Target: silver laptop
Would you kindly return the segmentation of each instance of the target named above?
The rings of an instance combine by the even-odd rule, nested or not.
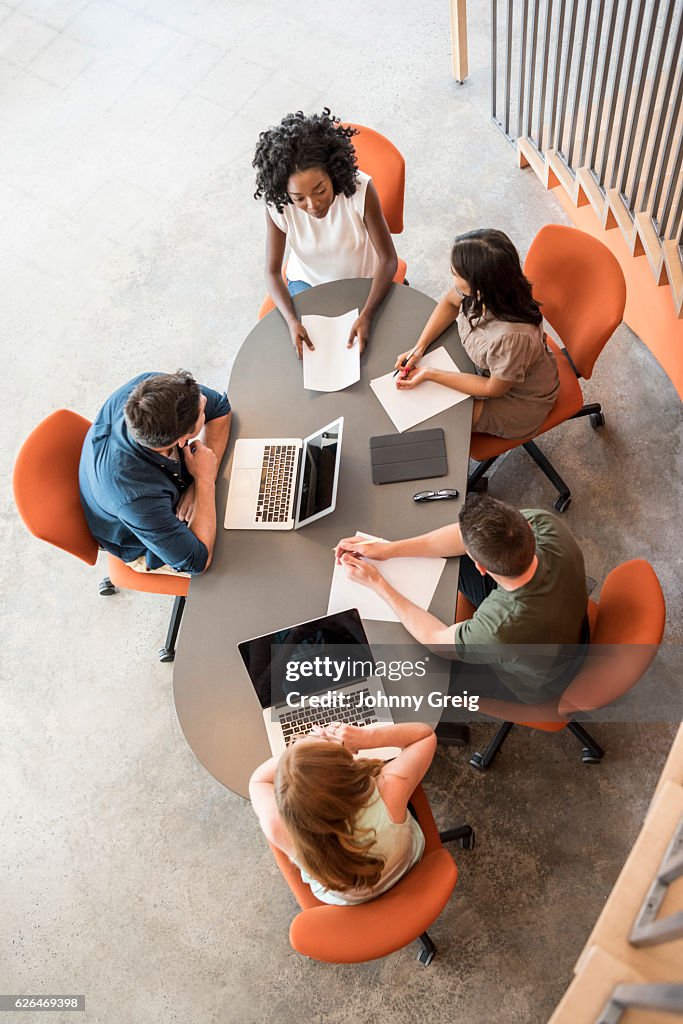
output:
[[[388,707],[369,707],[379,695],[385,696],[381,679],[374,674],[375,663],[358,610],[352,609],[292,626],[239,643],[238,648],[261,706],[272,753],[279,754],[296,738],[310,733],[314,725],[324,726],[337,721],[363,727],[377,723],[393,724],[393,717]],[[396,746],[359,750],[359,755],[386,759],[396,757],[400,751]],[[332,675],[321,670],[326,659]],[[310,674],[308,666],[319,669]]]
[[[343,421],[341,417],[304,439],[238,439],[235,446],[224,524],[226,529],[248,529],[285,530],[298,529],[332,512],[335,508],[340,465]]]

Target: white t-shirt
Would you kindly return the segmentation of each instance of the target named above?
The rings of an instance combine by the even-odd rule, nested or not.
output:
[[[360,171],[358,185],[353,197],[337,194],[324,219],[317,219],[292,204],[285,205],[281,215],[273,206],[267,205],[268,212],[276,226],[285,233],[291,250],[288,259],[287,276],[290,281],[301,280],[313,286],[331,281],[349,278],[366,278],[374,276],[379,261],[364,222],[366,191],[371,177]]]

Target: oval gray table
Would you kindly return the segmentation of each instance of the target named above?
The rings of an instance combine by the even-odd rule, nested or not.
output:
[[[413,429],[442,425],[446,436],[448,477],[377,486],[371,480],[369,437],[394,432],[394,425],[370,389],[369,380],[391,370],[397,354],[413,345],[436,303],[413,288],[393,284],[374,321],[371,340],[361,360],[361,381],[341,392],[317,393],[303,390],[302,366],[293,353],[285,322],[276,310],[255,326],[239,350],[231,373],[229,393],[234,409],[232,433],[217,486],[217,538],[210,572],[192,580],[174,664],[174,700],[181,728],[198,761],[223,785],[245,797],[251,773],[270,753],[260,706],[237,649],[237,642],[326,614],[333,564],[332,548],[339,539],[358,530],[391,539],[423,533],[454,521],[466,490],[472,401],[465,401]],[[234,441],[239,437],[305,437],[341,414],[345,419],[337,505],[334,513],[298,531],[225,531],[223,524]],[[370,280],[349,280],[325,284],[295,297],[297,314],[338,315],[363,305],[369,290]],[[400,624],[365,620],[366,631],[378,660],[376,645],[390,644],[406,658],[424,658],[426,651],[414,642]],[[449,559],[429,609],[443,621],[453,623],[459,560]],[[433,486],[459,489],[458,500],[414,504],[412,494]],[[425,690],[447,688],[447,663],[431,656],[429,674],[421,683]],[[439,339],[462,369],[471,369],[454,325]],[[384,680],[387,694],[404,692],[404,684]],[[422,708],[419,718],[436,722],[441,712]],[[415,719],[415,712],[395,711],[394,718]]]

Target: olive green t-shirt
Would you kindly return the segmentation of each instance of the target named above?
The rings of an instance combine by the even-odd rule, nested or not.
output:
[[[538,565],[533,579],[512,593],[499,586],[480,604],[472,618],[456,626],[455,639],[457,657],[464,662],[490,665],[497,676],[522,702],[531,703],[556,695],[571,659],[575,657],[588,602],[583,554],[574,537],[556,515],[543,510],[529,509],[520,511],[529,523],[535,536]]]

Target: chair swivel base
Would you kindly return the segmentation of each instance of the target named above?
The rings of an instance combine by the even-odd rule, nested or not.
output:
[[[436,952],[436,947],[426,931],[418,937],[421,944],[421,948],[416,959],[425,966],[431,964]]]
[[[582,753],[581,757],[584,764],[597,764],[601,762],[604,756],[604,751],[588,732],[578,723],[571,721],[567,727],[572,734],[577,738],[582,745]]]
[[[571,493],[569,487],[550,462],[534,442],[531,440],[521,445],[557,490],[559,495],[554,504],[555,509],[559,512],[563,512],[567,510],[571,502]],[[487,479],[484,475],[497,460],[499,456],[493,456],[480,462],[468,476],[467,487],[468,492],[484,492],[487,487]],[[594,426],[601,425],[596,422],[598,415],[602,417],[602,423],[604,419],[601,412],[592,414],[597,418]],[[593,423],[593,415],[590,422]]]
[[[173,662],[175,657],[175,646],[186,600],[185,596],[176,596],[168,628],[165,646],[158,653],[160,662],[165,663]],[[99,595],[104,596],[110,596],[117,593],[117,589],[107,576],[99,583]]]
[[[176,596],[174,602],[173,608],[169,624],[165,645],[158,653],[160,662],[165,663],[173,662],[175,657],[175,647],[186,600],[185,596]]]
[[[471,766],[480,772],[486,771],[497,754],[512,728],[514,723],[508,722],[504,722],[499,728],[484,752],[475,752],[469,760],[470,767]]]
[[[463,825],[438,833],[442,843],[457,841],[459,846],[464,849],[473,849],[475,842],[475,833],[471,826]],[[425,966],[430,965],[436,953],[436,948],[428,933],[424,932],[418,937],[421,944],[421,948],[416,959]]]
[[[470,766],[480,772],[486,771],[498,753],[514,725],[512,722],[503,722],[487,747],[483,752],[477,752],[473,754],[469,761]],[[581,761],[585,764],[597,764],[601,762],[605,752],[589,733],[578,723],[570,720],[567,724],[567,729],[577,738],[582,745]]]
[[[457,841],[459,848],[470,850],[474,848],[475,844],[475,834],[473,828],[468,825],[463,825],[438,833],[442,844]]]

